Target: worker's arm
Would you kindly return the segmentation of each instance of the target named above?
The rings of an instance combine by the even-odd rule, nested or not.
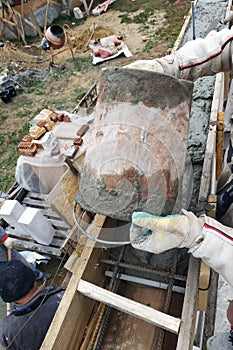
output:
[[[173,53],[164,57],[152,60],[140,60],[126,66],[128,68],[145,69],[167,74],[174,76],[179,79],[184,79],[193,81],[202,76],[210,76],[220,72],[232,71],[233,39],[233,29],[226,28],[218,32],[214,30],[209,33],[205,38],[199,38],[195,40],[189,41],[182,47]]]
[[[10,238],[7,232],[0,226],[0,243],[4,245],[6,248],[11,249],[13,247],[14,243],[14,239]]]
[[[233,247],[233,229],[222,225],[215,220],[205,215],[198,218],[192,213],[183,210],[183,215],[172,215],[164,217],[159,217],[149,214],[141,212],[134,212],[132,218],[132,223],[130,231],[130,238],[132,247],[158,254],[173,248],[189,248],[189,252],[195,257],[200,258],[209,266],[224,277],[233,288],[233,271],[232,267]]]

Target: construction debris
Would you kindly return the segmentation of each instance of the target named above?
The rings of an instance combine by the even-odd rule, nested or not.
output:
[[[95,8],[93,9],[91,13],[95,16],[97,16],[101,14],[102,12],[106,12],[110,4],[111,4],[117,0],[106,0],[106,1],[100,4]]]

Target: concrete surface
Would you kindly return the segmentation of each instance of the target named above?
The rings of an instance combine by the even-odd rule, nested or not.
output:
[[[197,205],[198,191],[202,167],[200,162],[203,160],[205,150],[206,136],[208,128],[208,116],[210,112],[213,92],[214,90],[215,76],[211,77],[204,77],[197,80],[194,85],[193,100],[191,112],[189,135],[189,143],[188,150],[193,163],[193,175],[194,183],[192,200],[189,207],[195,211]],[[226,316],[226,312],[228,305],[228,299],[231,298],[231,288],[220,275],[219,280],[215,327],[214,338],[209,339],[208,344],[208,350],[232,350],[233,347],[228,340],[228,336],[230,330]],[[228,1],[214,0],[199,0],[195,12],[195,33],[196,37],[205,37],[208,32],[219,27],[218,23],[225,18],[226,10],[228,5]],[[185,36],[182,45],[187,41],[193,39],[193,30],[191,22]],[[205,344],[202,349],[206,349]]]

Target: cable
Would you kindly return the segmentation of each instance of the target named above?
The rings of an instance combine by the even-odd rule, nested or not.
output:
[[[76,201],[73,207],[73,214],[74,220],[76,224],[82,233],[88,237],[90,239],[94,241],[102,244],[113,245],[127,245],[131,243],[131,241],[123,241],[119,242],[113,241],[108,241],[100,239],[94,237],[89,233],[83,229],[78,221],[77,217],[76,216],[76,212],[75,214],[76,208],[78,203]]]

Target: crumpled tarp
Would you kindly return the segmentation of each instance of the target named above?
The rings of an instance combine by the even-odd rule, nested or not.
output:
[[[132,54],[127,46],[122,39],[122,38],[116,35],[112,35],[107,37],[96,40],[91,40],[89,46],[91,50],[92,63],[95,65],[99,63],[101,63],[107,60],[115,58],[123,54],[127,57],[131,57],[133,55]]]

